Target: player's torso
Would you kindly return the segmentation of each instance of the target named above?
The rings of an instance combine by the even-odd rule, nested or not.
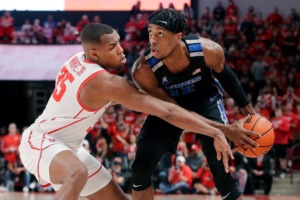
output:
[[[37,118],[35,122],[34,127],[38,126],[40,130],[49,134],[52,134],[66,143],[72,145],[76,148],[80,145],[86,134],[94,125],[109,105],[109,103],[105,106],[99,109],[95,110],[90,109],[84,106],[80,99],[80,93],[85,84],[94,77],[106,71],[98,65],[85,60],[83,53],[83,51],[71,57],[62,67],[57,77],[55,88],[42,115]]]
[[[200,42],[199,38],[191,35],[183,38],[183,40],[187,47],[189,51],[190,58],[190,64],[184,72],[176,74],[170,72],[163,62],[154,58],[149,49],[145,53],[145,57],[152,69],[160,85],[176,100],[178,104],[188,109],[196,110],[194,109],[200,110],[205,107],[209,104],[215,103],[221,96],[221,89],[217,80],[213,77],[211,69],[206,66],[204,59],[202,46]]]

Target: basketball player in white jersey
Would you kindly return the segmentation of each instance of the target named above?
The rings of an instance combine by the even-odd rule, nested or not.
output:
[[[228,171],[228,163],[229,157],[233,158],[232,153],[223,133],[219,130],[198,119],[195,115],[175,105],[141,93],[127,81],[123,78],[109,73],[105,69],[110,68],[118,69],[127,61],[119,44],[120,37],[114,29],[104,24],[89,24],[82,32],[81,39],[84,52],[77,53],[64,63],[57,77],[54,91],[44,111],[29,128],[24,131],[20,147],[21,158],[24,165],[31,173],[35,175],[41,185],[46,186],[52,185],[56,192],[55,199],[70,200],[76,200],[81,195],[88,199],[125,200],[126,196],[112,179],[110,173],[92,156],[82,147],[83,140],[89,130],[113,101],[120,103],[133,110],[157,116],[183,129],[207,135],[214,138],[214,144],[219,159],[224,162],[225,170]]]

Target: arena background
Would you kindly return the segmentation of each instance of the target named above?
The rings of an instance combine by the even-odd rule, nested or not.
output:
[[[52,93],[54,85],[54,80],[61,65],[68,57],[81,50],[80,44],[62,45],[46,45],[0,44],[0,100],[1,104],[0,117],[0,127],[6,127],[10,122],[15,122],[20,129],[31,124],[34,120],[43,110],[49,97]],[[117,29],[122,39],[125,38],[124,26],[130,17],[130,10],[137,0],[110,0],[108,4],[106,0],[92,0],[88,1],[66,0],[52,0],[51,2],[35,1],[9,0],[0,0],[0,16],[2,16],[5,10],[9,10],[14,19],[14,25],[16,30],[20,29],[26,18],[32,22],[37,18],[44,20],[51,14],[55,21],[62,19],[67,19],[74,25],[81,19],[82,15],[86,14],[91,18],[96,15],[100,16],[103,23],[108,24]],[[285,18],[289,15],[292,8],[296,8],[299,15],[300,0],[234,0],[239,9],[239,17],[242,18],[248,10],[249,6],[253,6],[257,12],[262,12],[264,18],[277,7],[281,15]],[[142,0],[142,9],[149,13],[158,8],[158,4],[162,2],[164,7],[168,7],[169,3],[174,3],[176,9],[181,9],[185,2],[192,6],[195,14],[195,18],[199,19],[206,7],[214,8],[219,0],[160,0]],[[222,0],[223,6],[227,6],[228,0]]]

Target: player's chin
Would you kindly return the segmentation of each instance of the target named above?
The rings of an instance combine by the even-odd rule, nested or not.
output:
[[[115,69],[118,70],[122,70],[124,65],[122,64],[124,63],[118,63],[120,64],[116,65]]]

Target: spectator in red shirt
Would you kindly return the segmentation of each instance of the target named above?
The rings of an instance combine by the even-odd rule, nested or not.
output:
[[[246,69],[249,71],[251,67],[252,63],[252,62],[247,56],[246,52],[244,51],[242,51],[240,55],[240,58],[237,60],[236,65],[236,71],[238,72],[242,72],[243,68],[243,66],[246,66]]]
[[[128,124],[128,127],[132,127],[130,126],[135,122],[137,117],[137,113],[127,108],[125,108],[124,111],[125,111],[124,114],[124,122],[127,126]]]
[[[183,193],[187,192],[191,189],[192,179],[192,171],[189,166],[185,164],[185,160],[186,160],[184,156],[178,156],[176,159],[176,165],[171,167],[169,171],[168,178],[168,184],[162,183],[159,186],[161,190],[161,193],[165,194],[176,193]]]
[[[271,114],[276,108],[276,97],[271,93],[271,89],[267,86],[263,88],[260,94],[257,99],[257,103],[258,101],[261,105],[262,110],[266,110],[263,112],[267,112]]]
[[[289,139],[289,144],[292,144],[294,139],[294,135],[296,131],[296,128],[299,122],[298,123],[298,119],[296,113],[293,112],[293,107],[292,103],[286,103],[286,104],[284,108],[284,112],[283,116],[288,120],[290,124]]]
[[[275,111],[275,117],[271,119],[271,121],[274,126],[274,131],[275,135],[274,146],[276,153],[276,160],[279,160],[279,170],[277,170],[277,174],[282,178],[284,177],[284,173],[286,172],[287,168],[287,155],[289,138],[290,124],[289,120],[287,120],[283,115],[282,110],[283,109],[279,108]]]
[[[273,12],[268,15],[266,19],[267,22],[270,23],[275,24],[273,25],[278,26],[282,24],[283,20],[282,16],[278,13],[278,9],[279,8],[275,7]]]
[[[235,0],[229,0],[228,3],[228,5],[226,9],[226,15],[229,15],[233,13],[235,16],[238,16],[238,8],[234,1]]]
[[[260,37],[256,36],[255,41],[251,43],[249,51],[248,51],[250,55],[254,58],[258,56],[258,55],[263,56],[266,50],[266,46],[264,42],[262,41]]]
[[[101,123],[107,130],[108,135],[112,135],[116,128],[117,119],[117,115],[115,109],[115,107],[113,106],[109,106],[103,115],[103,116],[102,120],[103,119]]]
[[[80,33],[86,25],[90,24],[90,22],[88,18],[88,15],[85,14],[84,16],[83,14],[81,20],[77,22],[76,27],[78,32]]]
[[[202,165],[198,170],[196,174],[195,180],[195,184],[193,186],[197,193],[206,194],[215,194],[217,191],[214,184],[213,177],[213,176],[208,166],[207,160],[205,159],[204,158]]]
[[[71,22],[68,21],[66,24],[66,25],[64,29],[64,43],[68,44],[72,44],[77,43],[78,39],[77,34],[78,34],[78,30],[77,32],[76,27],[72,26]]]
[[[14,20],[9,11],[5,11],[3,15],[0,19],[0,42],[2,41],[10,43],[13,37],[14,27]]]
[[[131,39],[135,39],[137,37],[135,36],[139,34],[139,28],[138,30],[139,26],[138,25],[136,16],[130,16],[129,23],[128,21],[125,25],[125,31],[126,33],[131,35],[133,38]]]
[[[293,87],[289,86],[286,91],[286,92],[282,97],[281,99],[283,103],[292,103],[292,105],[295,103],[300,102],[300,97],[298,97],[295,93],[295,89]]]
[[[130,130],[130,134],[136,135],[137,136],[140,132],[142,125],[145,119],[144,119],[143,115],[139,114],[140,115],[137,115],[135,122],[131,125]]]
[[[237,24],[231,19],[228,19],[226,22],[224,29],[223,38],[226,49],[228,49],[231,44],[233,43],[237,43],[240,37],[240,32],[239,32]]]
[[[54,43],[59,44],[63,44],[64,42],[64,33],[65,35],[64,30],[65,32],[63,24],[60,22],[58,22],[56,27],[53,29],[53,33]]]
[[[125,157],[126,159],[126,155],[129,144],[128,142],[129,136],[129,131],[126,126],[122,123],[118,122],[115,132],[114,132],[112,137],[113,145],[113,150],[114,154],[123,158],[123,161]]]
[[[17,127],[15,123],[11,123],[8,127],[8,133],[5,137],[4,135],[1,146],[1,149],[4,155],[5,160],[8,162],[14,162],[14,161],[16,158],[16,156],[20,142],[21,138],[20,133],[19,135]]]

